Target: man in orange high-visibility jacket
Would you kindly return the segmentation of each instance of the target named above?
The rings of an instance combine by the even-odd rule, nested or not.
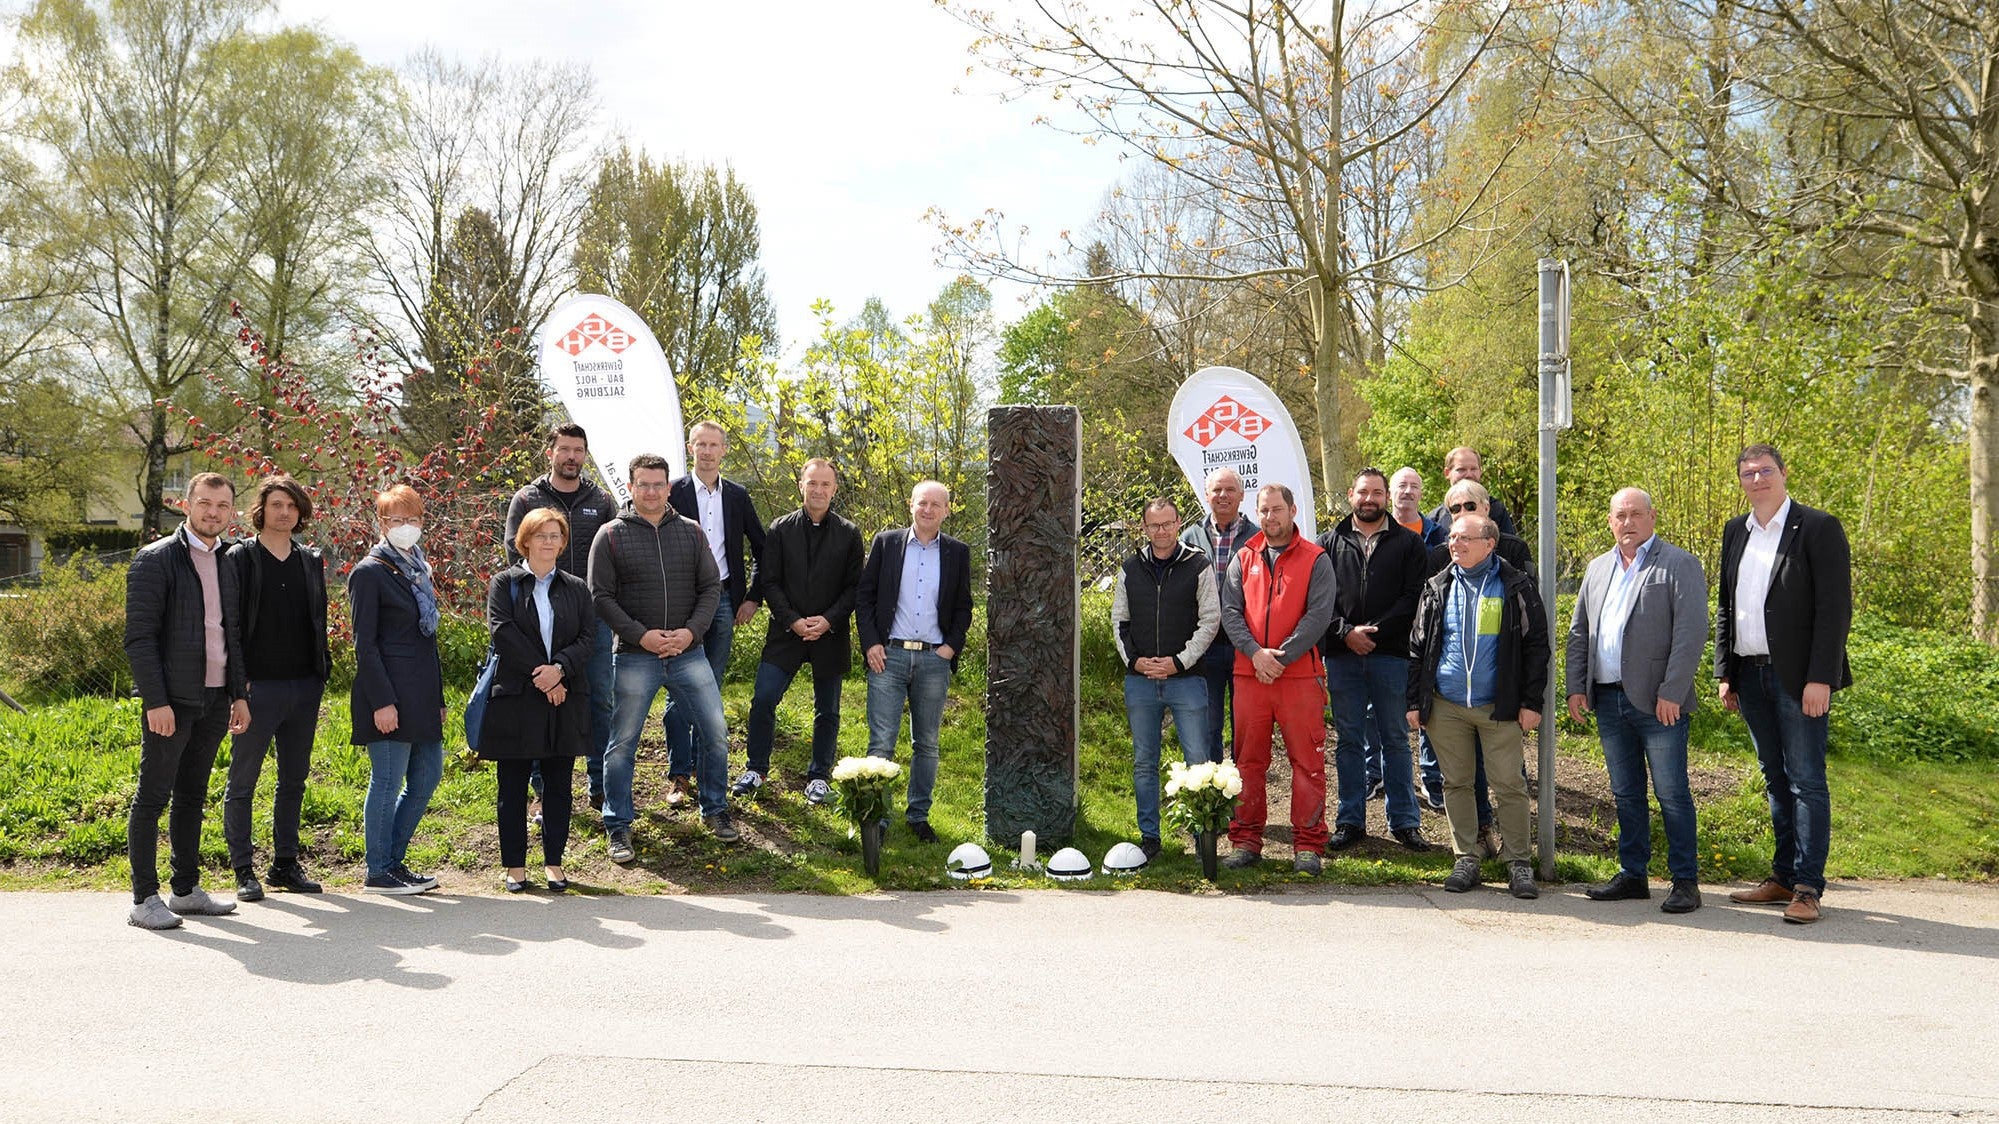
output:
[[[1324,712],[1327,699],[1324,672],[1316,645],[1335,612],[1336,576],[1329,556],[1297,529],[1295,500],[1289,487],[1267,483],[1257,491],[1256,512],[1261,531],[1244,545],[1230,563],[1222,595],[1222,626],[1235,645],[1235,751],[1244,786],[1229,832],[1232,850],[1224,865],[1242,869],[1260,862],[1267,803],[1266,778],[1271,756],[1273,726],[1282,727],[1292,771],[1291,812],[1295,870],[1317,875],[1328,836],[1325,820]]]

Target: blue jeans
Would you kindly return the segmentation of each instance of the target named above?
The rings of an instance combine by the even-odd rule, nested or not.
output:
[[[1208,692],[1206,683],[1199,675],[1183,675],[1160,680],[1129,672],[1124,683],[1125,703],[1133,740],[1133,780],[1138,826],[1142,839],[1160,839],[1160,768],[1163,714],[1170,709],[1185,762],[1192,765],[1214,759],[1210,741],[1206,741],[1208,726]]]
[[[694,732],[700,716],[690,716],[687,708],[678,706],[674,697],[669,694],[663,721],[669,757],[669,775],[685,777],[696,773]],[[734,627],[734,608],[725,589],[720,595],[715,616],[701,643],[718,695],[730,659]],[[726,772],[726,746],[723,766]]]
[[[810,764],[806,775],[808,779],[829,780],[837,749],[844,668],[829,660],[809,661],[813,674],[814,716]],[[772,663],[762,662],[758,668],[747,725],[747,769],[768,777],[776,724],[776,709],[797,675],[797,668],[788,671]]]
[[[1199,663],[1199,672],[1206,685],[1208,698],[1207,723],[1207,743],[1217,763],[1225,759],[1223,746],[1233,746],[1232,736],[1226,739],[1225,734],[1231,733],[1231,702],[1236,651],[1219,635],[1203,655]]]
[[[371,767],[369,786],[364,801],[364,837],[367,872],[371,876],[384,874],[392,867],[403,864],[413,833],[440,781],[443,769],[443,749],[441,740],[422,743],[382,740],[367,744]]]
[[[1647,790],[1647,772],[1659,803],[1666,837],[1669,875],[1676,880],[1693,880],[1698,878],[1697,821],[1689,786],[1687,765],[1690,712],[1683,712],[1679,721],[1671,726],[1661,725],[1653,712],[1635,706],[1621,687],[1596,688],[1593,703],[1618,819],[1618,854],[1622,871],[1644,879],[1651,856],[1651,836]]]
[[[1826,770],[1828,717],[1806,718],[1800,698],[1791,696],[1778,681],[1771,665],[1748,665],[1738,658],[1739,672],[1732,681],[1764,775],[1775,839],[1772,876],[1783,885],[1824,892],[1824,869],[1829,849],[1829,793]]]
[[[912,651],[891,646],[885,648],[886,663],[882,672],[868,672],[867,711],[870,756],[893,759],[906,702],[908,708],[912,751],[906,818],[911,823],[928,822],[939,759],[939,729],[953,667],[933,650]]]
[[[1336,730],[1335,766],[1337,771],[1338,803],[1335,824],[1365,827],[1370,723],[1374,740],[1383,748],[1382,776],[1386,784],[1387,816],[1392,831],[1420,826],[1407,738],[1406,701],[1409,659],[1380,653],[1358,656],[1341,645],[1326,658],[1327,679]]]
[[[697,722],[700,751],[694,767],[700,812],[704,817],[726,811],[727,731],[718,687],[703,651],[691,649],[668,660],[644,651],[618,652],[614,658],[615,698],[614,735],[604,759],[605,801],[602,820],[608,830],[630,828],[634,818],[632,783],[636,748],[654,699],[663,687],[680,710]]]

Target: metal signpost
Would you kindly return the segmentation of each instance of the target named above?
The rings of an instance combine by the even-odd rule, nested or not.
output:
[[[1572,425],[1569,343],[1569,278],[1567,262],[1545,257],[1539,260],[1539,449],[1538,548],[1540,589],[1548,617],[1550,652],[1539,737],[1539,878],[1551,882],[1555,875],[1555,760],[1556,756],[1558,633],[1556,626],[1556,434]]]

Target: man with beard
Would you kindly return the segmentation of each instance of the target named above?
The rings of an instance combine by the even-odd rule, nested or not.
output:
[[[1339,799],[1329,848],[1342,851],[1366,837],[1367,765],[1369,734],[1382,752],[1382,778],[1386,788],[1388,822],[1392,836],[1409,851],[1425,851],[1412,776],[1404,703],[1408,674],[1408,633],[1425,576],[1426,559],[1421,539],[1387,516],[1387,480],[1380,470],[1369,466],[1358,472],[1348,496],[1351,513],[1317,541],[1331,559],[1338,592],[1335,613],[1321,643],[1336,726],[1336,763]]]

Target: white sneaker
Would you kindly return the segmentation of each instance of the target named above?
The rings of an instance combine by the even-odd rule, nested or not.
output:
[[[179,927],[183,924],[181,917],[169,909],[156,892],[132,907],[128,917],[128,924],[150,930],[167,930]]]
[[[176,914],[185,915],[218,916],[233,913],[236,908],[236,901],[213,898],[197,885],[187,895],[171,894],[166,901],[167,908]]]
[[[815,778],[808,781],[805,790],[805,796],[808,803],[815,804],[823,804],[830,800],[832,796],[829,782],[821,778]]]
[[[748,798],[753,797],[765,782],[764,776],[757,771],[746,769],[734,783],[730,790],[731,795],[737,798]]]

